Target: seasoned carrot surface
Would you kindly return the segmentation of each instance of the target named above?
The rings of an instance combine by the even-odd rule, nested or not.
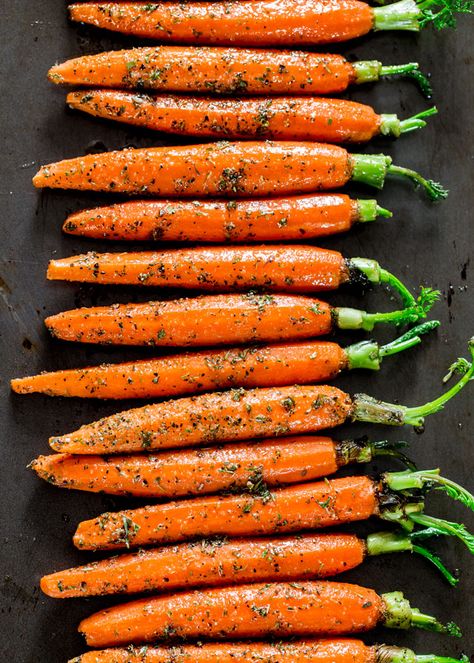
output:
[[[92,651],[86,653],[69,663],[171,663],[175,661],[181,663],[376,663],[375,647],[370,647],[356,639],[334,639],[328,640],[311,640],[291,642],[280,642],[276,644],[256,642],[249,644],[236,643],[175,646],[166,648],[158,647],[146,647]]]
[[[324,99],[313,97],[278,97],[267,99],[218,99],[183,96],[152,96],[116,90],[92,90],[71,92],[67,97],[67,102],[71,107],[98,117],[132,124],[163,132],[230,139],[261,138],[273,138],[281,140],[305,140],[331,143],[354,142],[366,142],[379,134],[382,119],[370,106],[342,99]]]
[[[364,541],[351,534],[309,534],[296,537],[262,538],[251,540],[207,540],[143,551],[116,557],[58,572],[41,578],[41,590],[53,598],[66,598],[125,593],[130,594],[148,591],[164,592],[187,587],[212,586],[282,580],[297,580],[329,577],[354,568],[362,563],[366,554]]]
[[[205,350],[131,362],[65,370],[12,380],[12,388],[15,392],[24,394],[37,392],[55,396],[122,399],[127,398],[156,398],[236,387],[281,386],[295,384],[307,384],[332,379],[348,366],[348,358],[343,348],[336,343],[320,341],[309,341],[297,343],[268,346],[240,347],[222,350]]]
[[[140,37],[156,39],[161,42],[250,46],[311,46],[318,44],[344,41],[367,34],[374,26],[374,16],[371,8],[366,4],[357,0],[334,0],[330,2],[305,0],[241,0],[237,2],[171,2],[154,4],[122,2],[72,4],[69,9],[71,19],[99,27]]]
[[[263,287],[267,290],[298,292],[315,292],[335,289],[350,281],[350,267],[340,252],[314,247],[310,245],[272,246],[212,247],[177,249],[165,251],[148,251],[99,254],[95,252],[50,261],[47,273],[48,279],[107,284],[124,284],[169,287],[188,289],[235,291]]]
[[[182,241],[227,242],[276,241],[309,239],[347,231],[360,219],[359,203],[343,194],[311,194],[286,198],[229,201],[209,200],[177,201],[173,200],[133,201],[76,212],[68,217],[63,227],[64,231],[70,234],[100,239],[144,241]]]
[[[126,149],[121,151],[92,154],[55,163],[42,167],[32,180],[36,187],[119,192],[142,195],[146,193],[161,196],[203,196],[242,197],[293,194],[342,187],[350,180],[353,168],[351,155],[342,147],[319,143],[258,141],[254,142],[223,142],[200,145],[172,146],[138,149]]]
[[[102,550],[177,542],[209,536],[221,536],[246,537],[300,531],[306,529],[315,529],[368,519],[378,513],[377,484],[367,476],[353,476],[275,489],[271,494],[264,486],[261,494],[199,497],[113,513],[105,513],[95,519],[80,523],[74,536],[74,543],[79,549]]]
[[[357,77],[355,67],[339,54],[317,54],[309,52],[212,47],[158,46],[115,51],[79,57],[54,66],[49,70],[49,78],[53,83],[118,88],[134,88],[181,92],[203,92],[207,94],[261,94],[265,96],[275,94],[320,94],[324,95],[343,92]]]
[[[317,582],[258,584],[205,590],[141,600],[108,609],[91,616],[81,623],[79,629],[85,635],[88,645],[95,647],[145,642],[167,638],[257,638],[271,633],[275,637],[329,634],[339,635],[371,630],[383,621],[384,600],[372,590],[349,584],[321,581]]]
[[[303,339],[325,335],[333,330],[333,310],[328,304],[313,298],[295,295],[260,295],[251,293],[243,295],[232,294],[203,296],[198,298],[76,309],[48,317],[44,322],[52,335],[63,340],[105,344],[166,346],[198,346]]]
[[[351,415],[352,401],[348,394],[334,387],[324,386],[295,386],[288,387],[248,390],[236,389],[224,392],[217,392],[162,402],[118,413],[84,426],[72,433],[50,439],[51,447],[57,451],[82,454],[117,453],[191,446],[209,443],[312,432],[341,425]]]
[[[155,454],[104,457],[98,456],[76,456],[64,454],[41,456],[30,465],[40,477],[60,487],[119,495],[147,496],[163,499],[240,489],[254,490],[263,483],[272,486],[276,486],[306,481],[332,474],[349,461],[344,454],[340,452],[338,443],[326,437],[302,436],[285,438],[281,440],[267,440],[254,444],[248,442],[224,446]]]

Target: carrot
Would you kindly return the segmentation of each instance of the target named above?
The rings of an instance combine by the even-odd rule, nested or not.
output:
[[[136,553],[119,556],[44,576],[41,580],[41,590],[52,598],[71,598],[147,592],[170,592],[176,589],[257,582],[325,578],[345,572],[357,567],[369,556],[405,551],[427,553],[451,584],[456,584],[457,580],[442,564],[439,559],[415,543],[419,534],[409,534],[401,532],[376,532],[363,539],[348,533],[310,534],[288,537],[235,540],[213,539],[148,550],[142,550]]]
[[[373,590],[355,585],[325,581],[309,581],[300,583],[278,583],[246,585],[204,590],[140,600],[103,610],[82,621],[78,629],[85,637],[88,645],[94,647],[111,646],[167,639],[194,638],[204,639],[255,638],[271,635],[277,638],[284,636],[301,636],[338,635],[369,631],[380,625],[404,629],[417,627],[460,635],[459,628],[452,626],[444,626],[435,619],[412,608],[401,592],[379,595]]]
[[[264,388],[250,390],[236,389],[224,392],[215,392],[148,405],[109,416],[66,435],[50,438],[50,445],[56,451],[91,455],[103,453],[121,453],[189,446],[255,438],[311,433],[338,426],[349,420],[384,424],[422,426],[425,417],[438,411],[469,382],[474,373],[474,362],[457,361],[456,366],[464,375],[453,387],[433,401],[420,406],[410,407],[382,402],[364,394],[350,395],[333,386],[304,386]],[[469,350],[474,357],[474,339],[470,339]]]
[[[322,95],[343,93],[350,85],[376,81],[385,76],[402,75],[415,79],[427,96],[432,93],[428,79],[420,71],[417,63],[387,66],[375,60],[352,62],[337,54],[318,54],[310,52],[212,47],[174,46],[158,46],[106,52],[78,57],[54,66],[48,72],[49,79],[52,83],[99,87],[148,89],[174,92],[239,95]]]
[[[134,304],[84,308],[63,312],[46,318],[45,323],[52,335],[63,340],[107,344],[165,346],[197,346],[307,339],[328,334],[336,328],[372,330],[378,323],[407,324],[424,318],[438,297],[437,292],[424,288],[415,303],[401,310],[384,313],[371,313],[354,309],[335,307],[314,298],[294,295],[248,293],[244,295],[231,294],[202,296],[196,298]]]
[[[421,342],[420,335],[438,327],[438,321],[430,321],[411,330],[400,338],[384,346],[380,346],[374,341],[365,341],[343,348],[335,343],[314,341],[258,347],[240,347],[223,350],[209,350],[116,364],[109,364],[81,369],[70,369],[12,380],[11,385],[14,392],[25,394],[37,392],[53,396],[120,399],[127,398],[157,398],[233,387],[280,386],[298,383],[309,384],[334,378],[343,370],[360,368],[378,370],[384,357],[398,353]]]
[[[405,30],[417,32],[429,21],[433,21],[439,27],[444,27],[452,19],[459,3],[445,3],[440,0],[402,1],[386,7],[374,8],[357,0],[337,0],[333,2],[302,0],[243,0],[233,3],[221,2],[172,2],[151,4],[143,2],[80,3],[69,6],[71,20],[135,36],[154,39],[160,42],[249,46],[311,46],[318,44],[341,42],[365,35],[371,31],[390,30]],[[445,10],[441,18],[436,15],[440,9]]]
[[[401,122],[394,114],[378,114],[369,106],[341,99],[320,99],[313,97],[279,97],[271,99],[217,99],[198,97],[152,96],[115,90],[91,90],[68,93],[67,100],[69,106],[95,116],[136,125],[163,132],[230,139],[263,138],[273,138],[283,140],[308,140],[332,143],[355,142],[366,142],[379,135],[389,135],[395,137],[425,126],[424,118],[437,112],[435,107]]]
[[[434,655],[417,655],[412,650],[386,645],[377,645],[369,646],[358,640],[333,638],[329,640],[312,640],[285,642],[275,644],[259,642],[248,644],[238,643],[191,645],[168,647],[131,647],[124,649],[113,649],[88,652],[68,662],[71,663],[170,663],[174,660],[184,663],[264,663],[399,663],[404,660],[413,663],[464,663],[460,660]]]
[[[383,474],[379,480],[364,476],[353,476],[295,485],[270,490],[261,480],[245,494],[218,496],[206,496],[115,512],[104,513],[97,518],[79,523],[74,536],[74,543],[77,548],[87,550],[109,550],[177,542],[212,536],[248,537],[273,535],[327,527],[366,520],[373,516],[410,526],[416,523],[448,535],[457,536],[474,554],[474,538],[462,525],[448,523],[423,513],[423,498],[418,490],[436,486],[474,510],[474,497],[462,487],[439,475],[439,470],[427,471],[407,471]]]
[[[394,174],[411,180],[418,186],[422,186],[432,200],[446,197],[448,192],[438,184],[409,169],[392,165],[392,159],[384,155],[350,154],[340,146],[296,141],[258,142],[222,142],[209,144],[133,149],[87,155],[43,166],[33,178],[34,185],[39,188],[53,188],[119,192],[133,194],[151,194],[163,197],[175,196],[186,197],[203,196],[242,197],[293,194],[342,187],[351,180],[382,188],[387,174]]]
[[[214,200],[173,200],[133,201],[76,212],[68,217],[63,226],[65,233],[98,239],[145,241],[178,241],[231,242],[276,241],[310,239],[348,231],[354,224],[374,221],[378,216],[391,217],[391,212],[377,205],[375,200],[354,200],[343,194],[311,194],[286,198],[226,201]]]

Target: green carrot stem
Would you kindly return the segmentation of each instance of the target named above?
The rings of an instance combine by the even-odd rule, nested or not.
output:
[[[456,586],[460,580],[454,576],[444,564],[438,556],[431,551],[424,547],[416,544],[412,544],[412,551],[417,554],[423,557],[432,563],[436,567],[451,586]]]
[[[374,221],[379,217],[386,218],[390,218],[393,216],[392,212],[378,205],[376,200],[372,199],[357,199],[357,222],[370,222]]]
[[[381,77],[394,76],[404,76],[412,79],[418,84],[423,95],[427,98],[431,98],[432,94],[432,89],[428,77],[420,71],[418,63],[408,63],[400,65],[391,65],[387,66],[375,60],[369,61],[361,61],[353,63],[355,84],[359,84],[378,81]]]
[[[396,175],[410,180],[415,183],[415,185],[423,188],[426,192],[431,201],[435,201],[447,198],[449,192],[440,184],[430,179],[426,179],[417,172],[411,169],[394,165],[389,165],[387,169],[388,174]]]
[[[336,444],[336,451],[339,467],[355,463],[367,463],[372,461],[375,457],[382,456],[388,456],[393,457],[399,460],[407,467],[416,472],[416,466],[400,449],[405,448],[408,444],[402,441],[396,442],[390,442],[386,440],[376,441],[370,441],[365,437],[355,439],[350,439],[341,441]]]
[[[461,632],[458,626],[451,623],[446,625],[441,624],[437,619],[430,615],[422,613],[417,608],[412,608],[410,604],[404,597],[403,592],[393,592],[381,595],[385,605],[385,611],[383,625],[389,628],[407,629],[411,627],[415,627],[437,632],[444,633],[459,637],[461,636]]]
[[[375,31],[386,30],[401,30],[417,32],[427,24],[432,23],[438,29],[456,26],[456,13],[472,13],[472,0],[421,0],[417,2],[413,0],[401,0],[386,6],[373,9]]]
[[[474,536],[467,530],[463,524],[453,522],[427,515],[427,514],[419,512],[415,513],[414,511],[407,516],[411,521],[426,528],[430,528],[432,532],[455,537],[464,543],[470,552],[474,555]]]
[[[370,283],[377,284],[387,284],[399,294],[405,306],[412,306],[416,304],[416,300],[406,286],[397,277],[381,267],[377,261],[370,259],[356,257],[358,258],[352,258],[346,261],[350,276],[351,282],[359,282],[361,273]]]
[[[375,646],[375,659],[376,663],[469,663],[469,659],[464,656],[458,659],[430,654],[424,655],[418,655],[412,650],[407,648],[384,644]]]
[[[436,106],[434,106],[413,116],[404,120],[400,121],[400,133],[407,133],[420,128],[426,126],[425,118],[435,115],[438,111]]]
[[[386,484],[391,490],[400,491],[414,489],[428,489],[433,488],[446,492],[453,499],[459,501],[474,512],[474,497],[470,492],[460,485],[449,479],[440,475],[440,469],[434,469],[428,470],[393,472],[387,472],[383,475],[383,479]]]

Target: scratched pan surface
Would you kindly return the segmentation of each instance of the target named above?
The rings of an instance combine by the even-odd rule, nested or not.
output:
[[[62,236],[60,226],[67,213],[109,198],[56,192],[34,192],[30,180],[39,164],[92,151],[158,144],[165,137],[98,121],[64,110],[64,91],[49,85],[45,76],[49,66],[68,57],[129,44],[127,40],[68,25],[64,4],[55,0],[17,1],[2,8],[2,117],[0,281],[1,340],[1,534],[0,557],[1,630],[0,649],[2,659],[19,663],[60,663],[86,649],[76,631],[77,621],[114,600],[55,602],[41,595],[37,585],[41,574],[92,559],[72,548],[71,536],[79,520],[128,504],[126,500],[61,491],[41,483],[25,466],[36,454],[48,452],[47,438],[117,410],[120,405],[10,395],[9,378],[47,370],[142,356],[147,352],[86,348],[50,340],[41,322],[46,315],[75,306],[147,298],[147,292],[47,283],[44,276],[48,259],[94,249],[105,250],[107,246]],[[435,311],[443,326],[418,349],[387,362],[378,375],[354,374],[339,380],[339,386],[410,404],[425,402],[440,391],[440,381],[452,359],[466,353],[466,340],[474,332],[472,248],[473,244],[472,218],[474,169],[474,152],[472,20],[465,20],[456,32],[436,33],[428,29],[422,36],[378,35],[349,45],[344,52],[351,57],[380,58],[389,64],[417,60],[431,73],[440,113],[423,132],[404,137],[397,143],[376,140],[368,150],[389,152],[397,162],[414,167],[447,185],[452,192],[448,200],[435,207],[402,183],[390,181],[379,197],[382,204],[394,210],[396,217],[324,243],[348,254],[375,257],[414,288],[421,282],[441,289],[444,297]],[[457,620],[466,632],[462,642],[423,632],[399,633],[380,630],[367,639],[409,645],[422,652],[473,653],[472,598],[473,560],[454,542],[437,543],[449,565],[464,569],[458,590],[450,589],[422,561],[404,556],[373,560],[344,578],[385,591],[402,588],[416,605],[445,619]],[[472,388],[442,413],[428,421],[423,436],[408,430],[389,430],[361,425],[336,432],[338,436],[370,432],[373,438],[407,439],[419,467],[441,466],[446,474],[473,489]],[[373,104],[378,110],[407,116],[426,107],[426,103],[412,83],[396,81],[358,89],[353,98]],[[474,529],[472,515],[437,495],[430,500],[430,511],[454,519],[463,519]],[[391,306],[384,291],[365,295],[365,303],[369,308]],[[343,293],[332,299],[360,305],[357,294]],[[391,331],[378,330],[378,338],[389,338]]]

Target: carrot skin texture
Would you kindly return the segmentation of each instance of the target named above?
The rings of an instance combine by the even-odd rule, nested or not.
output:
[[[325,95],[343,93],[356,79],[354,66],[339,54],[316,54],[312,52],[212,47],[174,46],[158,46],[106,52],[72,59],[51,68],[47,75],[52,83],[100,87],[194,93],[240,95]]]
[[[252,642],[251,644],[236,643],[175,646],[170,648],[150,647],[145,650],[113,649],[88,652],[68,663],[170,663],[170,658],[189,663],[263,663],[333,663],[376,663],[375,647],[370,647],[358,640],[345,638],[340,640],[333,638],[329,640],[309,640],[293,642],[282,642],[277,644]]]
[[[378,488],[374,481],[364,476],[353,476],[275,489],[268,500],[245,494],[221,496],[196,497],[192,499],[153,505],[137,509],[103,514],[96,519],[80,522],[74,536],[74,543],[77,548],[87,550],[109,550],[179,542],[201,537],[220,536],[247,537],[272,535],[280,533],[298,532],[307,529],[318,529],[367,519],[378,514]]]
[[[358,219],[358,205],[345,194],[312,194],[298,197],[232,201],[210,200],[151,200],[131,201],[77,212],[69,216],[63,226],[64,233],[97,239],[144,241],[156,241],[248,242],[310,239],[348,231]]]
[[[360,565],[365,557],[365,543],[352,534],[303,535],[299,537],[265,538],[250,540],[233,540],[221,542],[206,541],[141,551],[104,560],[52,574],[41,578],[41,590],[52,598],[66,598],[116,594],[130,594],[144,592],[170,592],[177,589],[247,583],[324,578],[347,571]]]
[[[366,142],[379,134],[381,119],[370,106],[342,99],[329,99],[310,97],[279,97],[267,99],[214,99],[198,97],[152,96],[116,90],[91,90],[70,92],[66,98],[69,106],[97,117],[131,124],[162,132],[227,139],[252,139],[271,138],[281,140],[321,141],[329,143]]]
[[[160,398],[236,387],[281,386],[295,384],[309,384],[333,379],[348,366],[348,360],[344,349],[336,343],[308,341],[295,344],[284,344],[262,347],[240,347],[222,350],[213,350],[185,353],[131,362],[65,370],[12,380],[11,387],[17,393],[42,393],[52,396],[111,399],[138,398]]]
[[[63,340],[104,344],[182,347],[280,341],[305,339],[329,334],[333,328],[332,308],[326,303],[313,298],[295,295],[247,295],[227,294],[168,301],[74,309],[48,317],[44,322],[52,335]]]
[[[132,149],[87,155],[43,166],[33,178],[33,184],[37,187],[99,191],[169,197],[254,197],[302,193],[342,187],[351,179],[353,165],[350,154],[342,147],[328,144],[285,141],[251,141],[247,142],[224,142],[200,145]]]
[[[106,457],[59,454],[41,456],[32,462],[31,467],[43,479],[59,487],[110,494],[167,499],[248,488],[261,479],[269,486],[279,486],[312,480],[335,473],[344,462],[339,456],[336,442],[327,437],[302,436],[284,438],[280,440],[263,440],[257,445],[247,442],[219,447],[146,454]]]
[[[384,600],[372,590],[354,585],[326,581],[295,583],[283,583],[246,585],[206,590],[140,600],[99,612],[81,622],[79,629],[85,636],[88,646],[97,647],[146,642],[162,639],[172,633],[173,638],[190,637],[222,639],[235,638],[257,638],[269,634],[276,636],[298,636],[339,635],[368,631],[376,627],[383,619]]]
[[[216,392],[162,402],[118,413],[81,427],[77,431],[63,436],[50,438],[50,445],[56,451],[91,455],[105,453],[126,453],[188,446],[264,437],[311,433],[343,424],[351,414],[352,402],[348,394],[334,387],[324,386],[296,386],[290,387],[258,389],[250,390],[238,389],[225,392]]]
[[[351,279],[346,261],[340,252],[304,245],[278,246],[203,247],[156,251],[109,253],[100,254],[93,252],[50,261],[47,272],[47,279],[106,284],[122,284],[189,289],[199,289],[205,291],[231,291],[265,287],[268,291],[291,292],[316,292],[336,289]]]
[[[232,4],[220,2],[161,3],[154,5],[143,3],[98,3],[74,4],[69,7],[70,19],[98,27],[144,38],[149,38],[168,43],[180,43],[245,46],[307,46],[344,41],[365,35],[372,29],[374,21],[372,10],[368,5],[357,0],[340,0],[331,3],[306,0],[251,0]]]

